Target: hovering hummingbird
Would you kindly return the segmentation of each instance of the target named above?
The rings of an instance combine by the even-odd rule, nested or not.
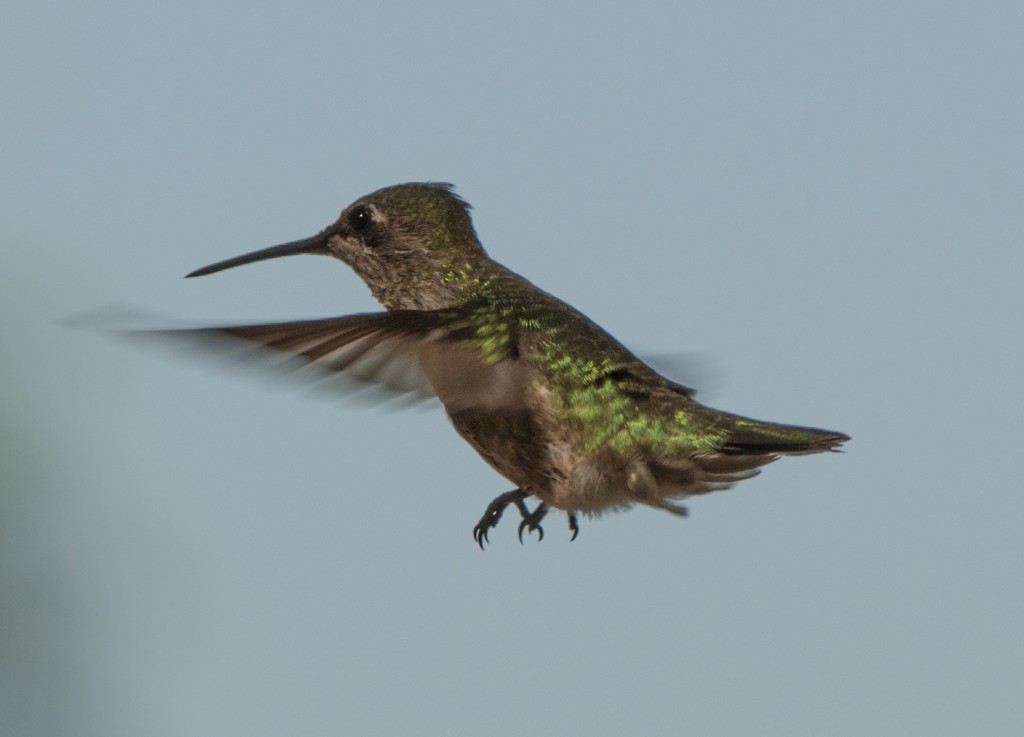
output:
[[[262,260],[300,254],[328,254],[346,263],[362,278],[387,311],[308,321],[209,328],[183,331],[200,338],[226,336],[254,343],[329,372],[344,372],[400,393],[418,391],[437,396],[458,433],[498,472],[517,487],[494,498],[474,528],[474,538],[481,548],[509,505],[515,505],[521,517],[518,536],[535,531],[543,538],[542,520],[551,508],[566,512],[572,540],[578,535],[578,514],[592,515],[640,503],[684,516],[683,497],[728,488],[781,456],[831,451],[850,438],[839,432],[758,421],[708,408],[693,399],[693,390],[661,376],[584,315],[488,257],[475,232],[467,204],[446,183],[408,183],[380,189],[351,203],[334,223],[314,236],[212,264],[188,274],[191,278]],[[531,496],[538,500],[531,511],[524,502]]]

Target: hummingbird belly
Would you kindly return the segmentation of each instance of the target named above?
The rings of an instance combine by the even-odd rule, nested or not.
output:
[[[660,508],[679,511],[666,499],[687,493],[676,476],[675,483],[665,483],[652,472],[642,458],[632,455],[625,457],[606,449],[583,455],[578,452],[570,432],[562,425],[549,425],[539,420],[545,413],[523,407],[515,410],[464,409],[449,413],[453,426],[490,466],[521,489],[535,496],[550,507],[592,515],[641,503]]]
[[[490,466],[521,489],[544,499],[549,497],[552,486],[564,481],[563,469],[553,466],[548,459],[547,443],[543,432],[536,422],[533,414],[526,408],[500,410],[477,408],[449,412],[449,416],[455,429],[480,455]]]

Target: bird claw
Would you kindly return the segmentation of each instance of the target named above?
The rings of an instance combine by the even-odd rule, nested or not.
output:
[[[523,544],[523,533],[525,529],[529,532],[538,531],[538,541],[543,541],[544,532],[540,524],[549,509],[542,501],[535,510],[531,513],[524,515],[518,529],[518,535],[520,543]]]
[[[538,535],[538,542],[544,539],[544,531],[540,524],[550,509],[542,502],[531,512],[523,501],[531,494],[520,489],[516,489],[497,496],[489,505],[484,514],[473,530],[474,539],[483,551],[485,543],[490,543],[488,536],[489,531],[497,526],[505,509],[511,504],[515,504],[522,518],[518,528],[518,537],[521,544],[524,542],[523,538],[524,530],[527,534],[536,531]],[[580,529],[575,513],[568,511],[568,523],[571,534],[570,542],[575,540]]]
[[[473,530],[474,539],[483,551],[485,542],[489,544],[488,531],[497,526],[506,507],[512,503],[516,505],[524,519],[530,514],[522,500],[530,494],[520,489],[516,489],[497,496],[489,505],[484,514]]]

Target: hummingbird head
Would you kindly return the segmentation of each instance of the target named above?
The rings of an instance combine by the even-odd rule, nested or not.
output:
[[[437,183],[408,183],[384,188],[360,198],[344,209],[336,222],[312,237],[275,246],[216,263],[190,273],[187,277],[200,276],[261,260],[306,253],[334,256],[347,264],[365,281],[376,298],[389,309],[436,309],[461,302],[488,259],[475,233],[469,214],[470,206],[452,191],[452,185]]]

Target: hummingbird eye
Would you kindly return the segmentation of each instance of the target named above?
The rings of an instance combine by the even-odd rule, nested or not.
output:
[[[372,214],[369,208],[365,206],[358,206],[351,211],[347,217],[348,224],[353,231],[359,232],[365,229],[372,221]]]

